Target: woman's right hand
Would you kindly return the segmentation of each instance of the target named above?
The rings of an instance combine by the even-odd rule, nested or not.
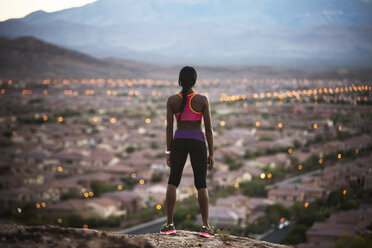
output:
[[[166,159],[166,163],[169,168],[171,167],[170,158],[170,154],[167,154]]]
[[[208,156],[208,170],[211,171],[214,167],[214,160],[213,156]]]

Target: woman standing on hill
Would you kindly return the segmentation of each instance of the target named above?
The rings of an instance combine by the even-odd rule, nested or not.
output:
[[[184,166],[189,153],[194,176],[194,184],[198,191],[198,200],[202,217],[203,225],[200,231],[200,235],[207,237],[213,237],[215,233],[213,226],[209,225],[208,221],[209,207],[209,198],[206,183],[206,179],[207,169],[212,170],[214,165],[213,152],[213,131],[211,122],[210,105],[207,97],[196,93],[192,90],[197,78],[197,74],[194,68],[186,66],[180,71],[179,78],[179,84],[182,88],[182,91],[169,97],[167,103],[167,119],[166,136],[167,148],[166,152],[167,156],[167,164],[170,169],[170,173],[166,195],[167,222],[162,227],[160,231],[163,234],[168,234],[177,233],[173,222],[174,208],[176,200],[176,190],[180,183]],[[207,150],[201,124],[202,117],[204,118],[205,134],[208,144],[209,155],[207,158]],[[173,114],[177,120],[177,128],[173,138]]]

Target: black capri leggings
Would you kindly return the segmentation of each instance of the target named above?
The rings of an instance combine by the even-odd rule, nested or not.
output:
[[[190,139],[178,138],[173,140],[171,145],[170,166],[170,174],[169,178],[168,183],[178,187],[180,183],[184,166],[188,155],[189,153],[194,176],[194,184],[197,189],[206,188],[207,160],[207,150],[206,145],[204,142],[194,139]]]

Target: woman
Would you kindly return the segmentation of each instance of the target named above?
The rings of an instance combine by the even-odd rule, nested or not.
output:
[[[193,87],[196,82],[197,74],[194,68],[186,66],[180,71],[179,78],[179,84],[182,88],[181,92],[169,97],[167,103],[167,117],[166,138],[167,148],[166,152],[167,156],[167,164],[170,169],[170,173],[166,195],[167,222],[162,227],[160,231],[163,234],[168,234],[177,233],[173,221],[173,216],[176,199],[176,190],[179,185],[188,153],[189,154],[194,175],[194,184],[198,191],[198,200],[201,211],[203,225],[200,231],[200,235],[207,237],[214,237],[215,232],[214,227],[209,225],[208,221],[209,203],[209,199],[206,181],[207,167],[209,171],[214,167],[213,151],[213,131],[211,121],[210,108],[208,98],[193,91]],[[207,158],[207,150],[201,124],[202,116],[204,119],[206,137],[208,144],[209,155]],[[173,113],[177,121],[177,129],[173,138]]]

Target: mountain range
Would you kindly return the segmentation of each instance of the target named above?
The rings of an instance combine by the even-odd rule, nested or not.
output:
[[[112,57],[146,62],[158,65],[179,65],[186,64],[209,65],[261,65],[287,67],[306,69],[366,68],[372,68],[372,3],[368,0],[245,0],[104,0],[99,0],[87,5],[50,13],[39,11],[19,19],[11,19],[0,23],[0,36],[11,38],[26,36],[33,36],[39,39],[100,58]]]
[[[57,78],[144,78],[165,79],[174,81],[178,79],[178,74],[182,66],[162,66],[135,61],[115,58],[96,58],[88,55],[39,40],[33,37],[23,37],[14,39],[0,38],[0,79],[23,79],[27,78],[32,79]],[[221,66],[210,66],[196,65],[195,67],[198,73],[198,78],[203,79],[207,78],[212,79],[218,78],[223,79],[229,78],[234,79],[248,78],[252,79],[263,78],[314,78],[349,79],[372,80],[372,70],[345,70],[318,72],[313,72],[296,69],[290,69],[265,66],[249,66],[245,65]]]

